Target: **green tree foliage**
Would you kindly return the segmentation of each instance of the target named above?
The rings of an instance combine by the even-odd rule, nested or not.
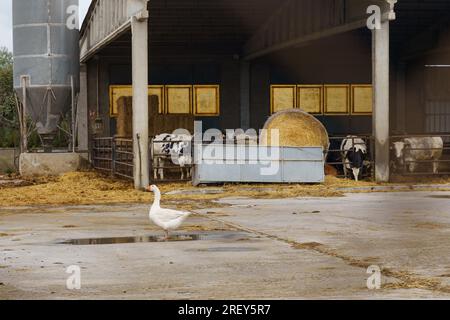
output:
[[[6,48],[0,48],[0,66],[12,65],[13,61],[13,57],[11,52]]]
[[[13,147],[18,145],[19,141],[19,137],[17,116],[13,85],[13,58],[11,53],[5,48],[0,48],[0,147]]]

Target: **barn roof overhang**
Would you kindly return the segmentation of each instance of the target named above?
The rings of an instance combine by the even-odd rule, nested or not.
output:
[[[149,4],[149,47],[155,52],[169,53],[179,50],[187,51],[204,49],[234,51],[241,48],[245,42],[284,0],[190,0],[151,0]],[[130,35],[131,27],[130,19],[126,12],[127,0],[93,0],[81,29],[81,62],[85,61],[95,54],[110,46],[119,47],[118,42],[123,44],[131,39]]]
[[[150,0],[149,5],[149,46],[151,54],[168,55],[182,55],[187,52],[199,52],[236,54],[243,58],[251,59],[278,51],[303,45],[341,33],[365,27],[368,16],[366,10],[369,5],[379,4],[386,13],[389,7],[386,0],[196,0]],[[81,60],[85,61],[94,54],[101,52],[110,55],[130,55],[131,47],[131,31],[130,20],[126,12],[126,0],[93,0],[81,30]],[[450,0],[399,0],[395,8],[397,19],[392,23],[391,38],[394,49],[406,47],[407,41],[428,30],[441,26],[449,22]]]

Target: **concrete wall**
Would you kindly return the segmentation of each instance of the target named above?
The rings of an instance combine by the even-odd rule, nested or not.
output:
[[[19,151],[15,149],[8,149],[10,148],[2,149],[4,148],[0,149],[0,174],[4,173],[8,170],[12,170],[15,171],[16,169],[17,162],[15,157],[19,155]]]
[[[69,153],[24,153],[20,155],[19,170],[21,175],[26,177],[29,176],[57,176],[65,173],[74,172],[86,167],[86,163],[85,160],[87,156],[86,154]]]

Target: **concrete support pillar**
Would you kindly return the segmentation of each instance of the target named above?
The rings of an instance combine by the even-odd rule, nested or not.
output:
[[[377,182],[387,182],[390,178],[390,163],[389,158],[390,154],[389,137],[389,100],[389,67],[390,62],[389,55],[389,20],[384,20],[381,25],[381,29],[374,29],[373,34],[372,54],[373,70],[374,101],[373,122],[373,126],[375,141],[375,176]]]
[[[88,107],[88,95],[87,72],[87,67],[84,63],[80,67],[80,91],[78,99],[77,118],[78,132],[77,130],[78,146],[78,152],[87,152],[89,149],[89,130]]]
[[[250,128],[250,63],[246,61],[242,61],[240,65],[240,110],[241,118],[240,125],[242,129],[246,130]]]
[[[134,173],[135,189],[141,189],[149,185],[149,133],[148,120],[149,116],[148,95],[148,16],[142,15],[140,17],[132,16],[132,75],[133,97],[133,129],[134,151]]]

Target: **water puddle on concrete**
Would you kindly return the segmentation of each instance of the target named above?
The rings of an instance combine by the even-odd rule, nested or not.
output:
[[[168,241],[162,236],[152,236],[130,237],[121,237],[99,238],[71,239],[63,241],[57,242],[57,244],[64,245],[74,245],[78,246],[91,245],[108,245],[119,244],[142,243],[176,242],[198,241],[211,240],[239,240],[249,236],[244,233],[238,232],[223,232],[219,233],[203,233],[181,234],[175,234],[171,235]]]
[[[439,199],[450,199],[450,195],[434,195],[430,196],[430,198]]]
[[[247,252],[260,251],[256,248],[248,247],[219,247],[215,248],[209,248],[204,250],[200,250],[198,251],[216,252],[220,253],[221,252]]]

